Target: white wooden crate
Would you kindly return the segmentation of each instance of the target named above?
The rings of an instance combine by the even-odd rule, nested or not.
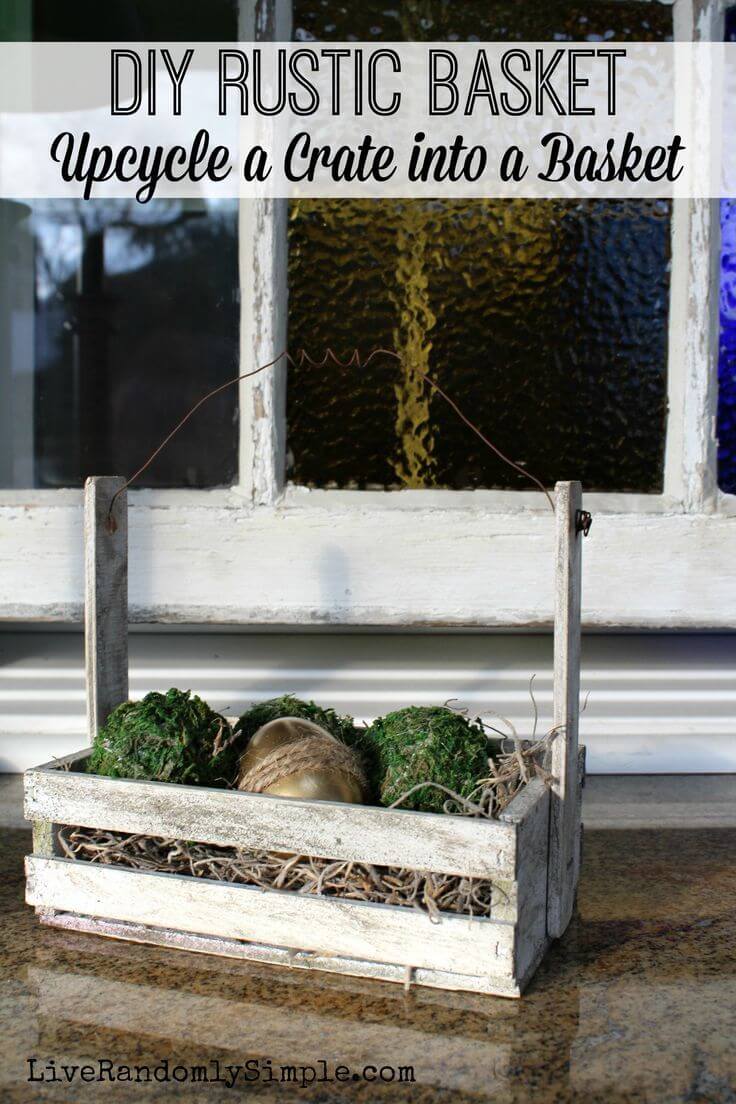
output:
[[[556,487],[557,534],[555,636],[555,735],[550,752],[552,784],[533,779],[494,821],[94,776],[83,772],[89,750],[25,772],[25,812],[34,825],[34,854],[27,859],[27,900],[46,924],[201,952],[425,985],[519,996],[552,939],[562,934],[571,917],[579,868],[582,759],[578,749],[580,594],[580,486],[567,483]],[[62,857],[56,835],[62,824],[209,843],[281,851],[487,879],[494,885],[490,919],[443,915],[439,923],[415,909],[356,902],[81,862]],[[116,499],[114,532],[106,525],[109,502],[122,480],[100,478],[89,480],[86,492],[88,708],[90,735],[127,695],[127,530],[124,492]]]

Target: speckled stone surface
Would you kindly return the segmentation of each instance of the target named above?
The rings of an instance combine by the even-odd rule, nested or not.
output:
[[[0,833],[3,874],[0,884],[0,1100],[73,1102],[175,1100],[438,1101],[633,1102],[716,1104],[736,1101],[736,829],[587,831],[578,918],[550,953],[521,1002],[421,989],[404,994],[398,986],[293,971],[140,946],[42,928],[23,902],[22,856],[30,849],[30,833],[8,828]],[[203,1066],[209,1077],[249,1061],[262,1079],[248,1083],[240,1073],[232,1089],[222,1082],[28,1082],[28,1059],[34,1056],[40,1069],[53,1059],[59,1077],[69,1067],[110,1060],[114,1074],[127,1067],[150,1067],[152,1076]],[[414,1066],[415,1083],[327,1082],[267,1082],[268,1068],[280,1079],[280,1066],[319,1066],[320,1060],[361,1072],[365,1066]]]

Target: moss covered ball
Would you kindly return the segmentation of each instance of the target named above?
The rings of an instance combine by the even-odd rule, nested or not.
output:
[[[311,701],[305,701],[289,694],[254,704],[240,717],[235,727],[239,750],[241,754],[257,730],[271,721],[286,717],[296,717],[310,721],[325,729],[355,751],[359,757],[369,785],[366,797],[370,803],[380,803],[379,793],[375,783],[378,774],[377,759],[374,745],[367,728],[356,726],[353,717],[346,715],[341,715],[331,708],[324,708]]]
[[[365,734],[374,749],[373,783],[384,806],[390,805],[414,786],[427,782],[438,783],[463,796],[468,796],[479,780],[488,775],[488,742],[482,726],[445,707],[421,707],[413,706],[396,711],[376,720]],[[447,795],[429,786],[413,793],[400,807],[417,811],[442,812]]]
[[[243,750],[256,731],[264,725],[274,720],[286,717],[295,717],[313,722],[347,744],[352,746],[355,725],[352,717],[338,715],[332,708],[323,708],[311,701],[307,702],[288,694],[276,698],[254,704],[242,714],[235,727],[239,738],[239,747]]]
[[[237,773],[237,757],[234,734],[226,719],[212,710],[204,701],[189,691],[171,689],[166,693],[150,692],[141,701],[125,703],[114,710],[98,733],[87,769],[91,773],[114,777],[214,787],[231,785]]]

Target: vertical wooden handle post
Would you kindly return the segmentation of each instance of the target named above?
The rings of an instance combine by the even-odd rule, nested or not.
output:
[[[556,484],[556,527],[554,647],[554,722],[556,733],[552,741],[551,758],[552,784],[548,870],[547,922],[549,936],[560,937],[571,919],[577,882],[580,817],[578,774],[578,733],[580,684],[581,554],[582,534],[579,530],[578,521],[582,498],[580,482],[561,482]]]
[[[113,709],[128,699],[128,548],[127,495],[123,490],[115,500],[112,517],[110,511],[112,497],[125,485],[123,477],[90,477],[85,484],[85,633],[88,736],[91,743]]]

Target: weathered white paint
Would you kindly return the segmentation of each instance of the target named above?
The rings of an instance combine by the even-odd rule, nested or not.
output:
[[[248,372],[272,361],[287,349],[287,244],[288,200],[265,200],[241,201],[239,210],[240,342],[240,372]],[[281,359],[274,367],[240,384],[240,418],[239,483],[246,500],[258,504],[271,505],[283,487],[286,449],[286,397],[287,363]],[[291,4],[286,0],[260,0],[239,6],[239,36],[244,41],[288,41],[291,36]],[[244,129],[246,144],[250,144],[253,138]]]
[[[547,927],[547,902],[550,818],[550,789],[541,779],[533,779],[500,816],[502,822],[517,825],[517,869],[514,890],[514,914],[517,924],[517,942],[515,960],[515,972],[522,988],[541,960],[549,943]]]
[[[558,483],[556,489],[555,613],[554,638],[554,734],[550,756],[551,783],[549,861],[547,896],[547,928],[551,937],[559,937],[566,929],[571,916],[576,887],[575,858],[580,822],[578,763],[578,735],[580,687],[580,637],[581,579],[583,533],[578,531],[578,515],[583,505],[580,483]]]
[[[720,280],[720,205],[718,200],[701,199],[689,202],[689,248],[684,353],[684,421],[683,444],[684,498],[686,509],[713,511],[718,505],[716,424],[718,393],[718,371]],[[682,21],[690,19],[692,38],[696,41],[724,41],[724,6],[712,0],[686,0],[680,17]],[[697,74],[692,109],[697,118],[699,130],[716,143],[720,142],[719,122],[724,105],[712,102],[712,91],[707,81],[697,80]]]
[[[509,824],[329,802],[315,802],[234,791],[106,778],[56,769],[32,769],[25,774],[25,814],[27,818],[118,831],[194,840],[205,843],[289,851],[296,853],[484,877],[513,877],[516,866],[516,828]]]
[[[130,616],[133,621],[198,622],[255,625],[325,625],[531,627],[552,623],[552,583],[549,570],[555,529],[551,512],[500,514],[461,509],[439,514],[435,511],[362,510],[357,506],[338,510],[181,507],[130,510]],[[600,515],[587,543],[583,623],[589,627],[732,628],[736,622],[736,559],[730,553],[736,523],[732,517],[673,515]],[[7,619],[81,620],[83,589],[80,508],[63,506],[56,509],[0,507],[0,533],[13,533],[12,540],[0,539],[0,616]]]
[[[676,200],[673,205],[668,360],[668,424],[665,463],[665,494],[679,502],[686,513],[709,513],[719,508],[715,427],[717,407],[717,364],[719,325],[720,230],[718,200]],[[723,5],[715,0],[676,0],[673,9],[673,28],[675,41],[723,41]],[[708,85],[697,71],[686,72],[681,66],[679,76],[683,97],[682,108],[696,115],[695,132],[709,134],[721,107],[710,102]]]
[[[55,827],[51,822],[43,820],[35,819],[32,824],[33,853],[43,857],[51,857],[57,853],[55,834]]]
[[[687,316],[688,323],[685,346],[686,366],[684,381],[685,398],[684,405],[683,460],[685,507],[694,512],[715,509],[717,487],[717,441],[715,432],[717,407],[717,359],[719,324],[719,291],[720,269],[719,261],[720,231],[718,200],[690,200],[690,272]],[[697,293],[695,289],[703,287],[709,289],[706,298]]]
[[[523,988],[514,978],[497,976],[487,973],[476,975],[453,973],[446,970],[414,968],[408,973],[406,967],[330,954],[301,951],[250,942],[222,939],[216,937],[111,920],[102,920],[67,912],[40,909],[39,914],[42,923],[68,931],[89,933],[116,939],[229,958],[245,960],[299,970],[313,970],[397,983],[403,986],[409,984],[446,990],[462,990],[497,996],[520,997]]]
[[[67,860],[31,856],[26,859],[26,902],[32,906],[231,939],[244,940],[419,968],[505,977],[513,977],[514,925],[498,921],[444,916],[440,925],[413,909],[351,902],[215,882],[188,877],[136,871]]]
[[[548,510],[548,505],[538,491],[420,489],[401,489],[389,492],[374,490],[357,491],[310,488],[287,483],[275,505],[282,510],[305,509],[366,511],[378,509],[382,511],[472,511],[494,514],[540,513]],[[128,493],[129,504],[136,509],[165,509],[170,508],[243,510],[246,497],[243,487],[237,485],[227,488],[198,489],[184,488],[131,488]],[[586,502],[593,512],[617,514],[668,514],[683,512],[683,499],[659,494],[610,493],[586,492]],[[79,489],[63,488],[56,490],[33,488],[22,490],[0,488],[0,506],[28,509],[81,505],[83,495]]]
[[[288,213],[287,200],[264,199],[240,202],[241,247],[240,252],[241,299],[243,306],[241,317],[241,372],[248,372],[271,362],[287,348],[286,308],[286,228]],[[246,498],[257,504],[272,504],[283,485],[286,446],[285,429],[285,414],[287,363],[282,359],[272,367],[252,378],[241,382],[240,399],[240,480]]]

